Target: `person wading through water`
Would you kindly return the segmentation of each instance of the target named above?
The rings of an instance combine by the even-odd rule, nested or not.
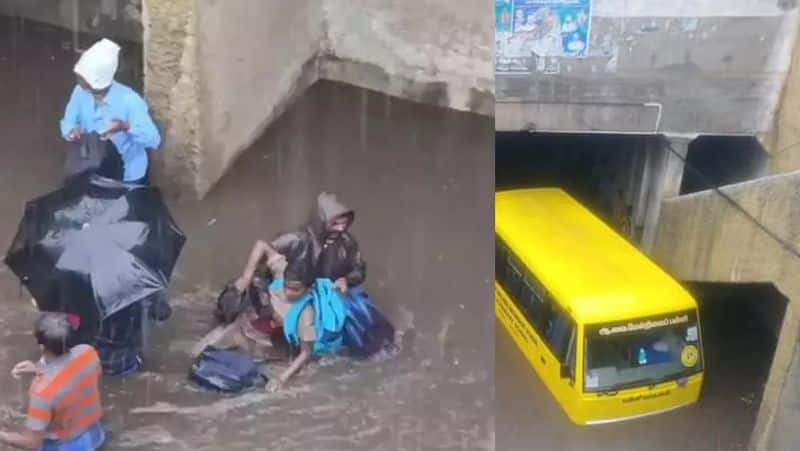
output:
[[[46,451],[93,451],[99,449],[105,441],[105,432],[100,422],[102,417],[99,383],[101,376],[100,362],[96,351],[89,345],[69,346],[73,327],[67,314],[46,312],[41,314],[35,325],[34,335],[41,350],[41,357],[37,363],[26,361],[18,363],[12,371],[12,376],[18,379],[27,374],[35,374],[31,385],[28,415],[24,430],[19,433],[0,432],[0,443],[23,449]]]

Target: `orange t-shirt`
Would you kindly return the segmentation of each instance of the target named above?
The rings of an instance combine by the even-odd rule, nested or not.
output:
[[[102,415],[99,387],[99,383],[102,372],[99,357],[95,349],[87,345],[79,345],[74,347],[67,353],[46,363],[37,373],[31,385],[27,427],[32,430],[45,432],[46,438],[61,441],[67,441],[77,436],[99,421]]]

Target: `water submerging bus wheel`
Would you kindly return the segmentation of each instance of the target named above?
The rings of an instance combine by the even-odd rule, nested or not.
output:
[[[584,425],[621,421],[660,413],[691,404],[698,400],[703,378],[703,360],[701,334],[696,301],[682,286],[637,249],[562,190],[546,188],[498,192],[495,197],[496,245],[495,307],[497,316],[573,423]]]

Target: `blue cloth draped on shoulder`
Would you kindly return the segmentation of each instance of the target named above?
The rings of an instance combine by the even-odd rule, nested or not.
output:
[[[295,345],[299,344],[298,330],[297,326],[302,310],[310,304],[315,308],[315,323],[317,339],[314,345],[314,354],[328,354],[337,353],[345,346],[353,357],[366,358],[382,350],[392,346],[394,339],[394,328],[385,316],[380,313],[360,287],[351,288],[343,298],[329,279],[317,279],[311,291],[292,306],[284,320],[284,333],[288,342]]]
[[[343,343],[342,336],[346,314],[343,300],[330,279],[317,279],[312,288],[304,297],[294,303],[284,319],[284,333],[287,340],[290,344],[299,345],[299,338],[297,325],[302,311],[310,304],[314,306],[315,316],[316,340],[314,344],[314,354],[332,354],[340,351]]]
[[[395,328],[391,323],[375,306],[361,287],[352,287],[345,296],[345,304],[347,320],[345,324],[343,341],[345,346],[349,349],[351,355],[358,358],[367,358],[385,349],[391,348],[394,343]]]

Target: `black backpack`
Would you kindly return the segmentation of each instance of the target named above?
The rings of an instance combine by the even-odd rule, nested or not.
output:
[[[235,287],[233,282],[227,284],[218,297],[215,312],[215,316],[220,323],[225,324],[229,324],[236,320],[239,315],[251,306],[260,312],[262,306],[257,287],[252,285],[244,292],[239,292]]]

